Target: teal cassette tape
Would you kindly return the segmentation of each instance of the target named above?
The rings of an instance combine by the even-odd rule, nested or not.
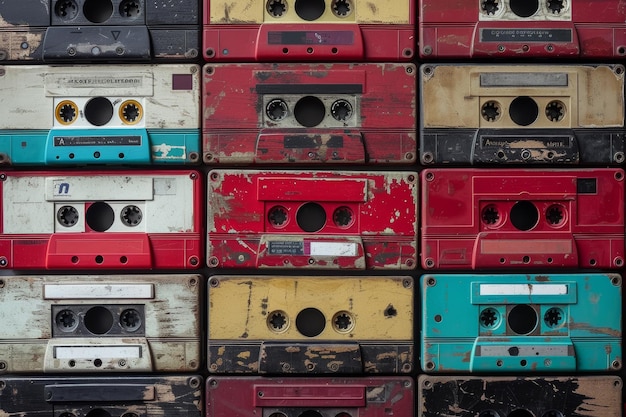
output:
[[[622,280],[619,274],[482,275],[458,274],[434,274],[421,276],[422,325],[421,334],[421,367],[427,373],[450,372],[585,372],[616,371],[622,368],[621,351],[621,291]]]
[[[192,164],[200,162],[200,99],[199,66],[194,64],[171,64],[149,65],[130,65],[50,66],[0,66],[0,164],[20,166],[114,164],[129,165],[176,164]]]

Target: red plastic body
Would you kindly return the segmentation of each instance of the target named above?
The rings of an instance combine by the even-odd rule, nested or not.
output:
[[[417,173],[403,172],[385,172],[369,173],[363,172],[214,170],[209,173],[208,202],[208,263],[210,267],[241,268],[262,267],[285,268],[410,269],[415,268],[417,261]]]
[[[624,262],[624,172],[620,169],[543,170],[506,169],[430,169],[422,172],[422,230],[421,238],[422,264],[425,269],[546,268],[597,268],[616,269],[622,267]]]
[[[208,64],[204,67],[203,84],[203,150],[206,163],[393,163],[410,163],[416,160],[416,70],[413,64],[373,64]],[[288,105],[286,119],[271,120],[266,112],[269,100],[283,100]],[[332,114],[332,105],[338,100],[347,100],[352,107],[352,115],[344,122],[337,121]],[[313,127],[303,126],[300,121],[307,123],[307,115],[318,111],[324,112],[321,122]],[[312,102],[306,102],[307,97],[314,97],[324,106],[319,110]],[[299,104],[302,108],[303,120],[295,116]]]
[[[111,177],[160,176],[174,177],[183,176],[191,181],[193,201],[180,201],[181,205],[193,206],[193,227],[189,230],[164,233],[151,233],[149,223],[146,232],[138,232],[129,227],[129,232],[95,231],[85,224],[85,232],[73,233],[7,234],[4,229],[6,219],[3,212],[0,239],[0,266],[12,269],[106,269],[116,270],[137,269],[196,269],[201,267],[204,249],[203,232],[204,181],[198,171],[140,171],[87,171],[73,170],[64,172],[48,171],[35,171],[5,172],[6,177],[60,177],[67,178],[85,176]],[[26,216],[47,216],[51,222],[55,221],[55,212],[43,213],[36,210]],[[113,186],[110,191],[111,200],[117,200],[116,195],[117,191]],[[98,201],[104,201],[99,199],[92,201],[84,201],[86,207]],[[0,183],[0,191],[4,200],[3,179]],[[36,197],[45,200],[44,195]],[[77,221],[86,222],[83,217]],[[73,203],[83,204],[74,199]]]
[[[557,15],[546,11],[538,10],[533,16],[502,19],[481,17],[480,0],[453,0],[449,1],[431,0],[419,0],[419,22],[420,56],[424,58],[466,58],[499,57],[504,59],[538,57],[562,57],[598,59],[603,58],[618,58],[626,55],[626,6],[620,1],[607,1],[585,0],[564,2],[570,10],[571,19],[559,19]],[[508,1],[500,1],[499,6],[507,7]]]

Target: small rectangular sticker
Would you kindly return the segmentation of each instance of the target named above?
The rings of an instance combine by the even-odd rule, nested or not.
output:
[[[46,284],[44,287],[44,299],[154,299],[154,284]]]
[[[105,358],[141,358],[141,346],[68,346],[66,347],[56,347],[54,351],[54,357],[58,359],[82,359]]]
[[[561,284],[481,284],[479,294],[482,296],[503,295],[501,296],[514,295],[563,295],[568,294],[568,289],[567,285]]]

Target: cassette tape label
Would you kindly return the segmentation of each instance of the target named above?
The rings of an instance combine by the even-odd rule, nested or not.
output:
[[[214,267],[331,268],[370,269],[374,268],[411,269],[415,267],[417,204],[416,172],[379,172],[371,174],[348,171],[337,172],[214,170],[209,173],[208,227],[209,231],[208,265]]]
[[[212,276],[209,281],[209,312],[208,357],[210,373],[313,373],[407,373],[413,370],[413,280],[409,277],[308,277]],[[247,314],[234,314],[245,310]]]
[[[621,319],[619,315],[607,314],[596,307],[600,303],[611,311],[621,311],[621,277],[616,274],[573,274],[569,275],[426,275],[422,277],[423,322],[422,327],[422,366],[426,372],[500,372],[532,370],[536,372],[608,371],[621,369]]]
[[[255,162],[278,163],[409,163],[416,159],[415,67],[411,64],[217,64],[204,66],[203,100],[204,104],[203,135],[204,162],[209,163],[251,163]],[[241,91],[251,91],[243,97]]]
[[[0,336],[0,360],[7,365],[3,372],[17,373],[36,372],[125,372],[182,371],[198,370],[200,364],[201,345],[200,334],[200,293],[202,284],[198,275],[132,275],[112,276],[6,276],[0,291],[0,313],[14,324]]]
[[[65,72],[66,68],[55,66],[5,66],[0,75],[0,104],[5,104],[0,112],[0,152],[2,163],[16,165],[39,165],[195,163],[199,162],[200,130],[200,88],[199,67],[195,65],[164,65],[129,65],[124,67],[126,73],[121,75],[118,68],[111,65],[73,66],[70,72]],[[16,91],[17,86],[25,86],[26,95]]]

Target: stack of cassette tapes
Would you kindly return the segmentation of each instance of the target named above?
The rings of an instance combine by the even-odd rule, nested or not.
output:
[[[622,346],[622,281],[626,268],[626,82],[626,1],[613,0],[0,0],[0,319],[0,417],[352,417],[620,417],[625,415]]]

